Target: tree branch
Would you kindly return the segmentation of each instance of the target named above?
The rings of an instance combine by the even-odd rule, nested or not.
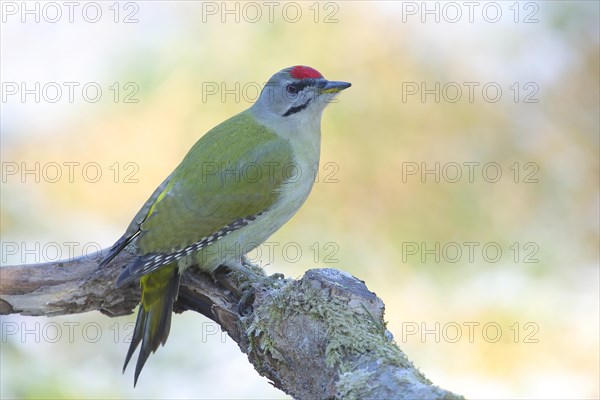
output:
[[[176,313],[191,310],[198,312],[217,322],[238,344],[258,372],[272,381],[276,387],[298,399],[364,398],[391,399],[458,399],[462,397],[434,386],[406,357],[398,347],[385,327],[383,302],[358,279],[336,269],[311,269],[299,280],[266,277],[259,282],[248,282],[246,277],[220,268],[212,278],[191,268],[183,274],[179,296],[175,306]],[[134,249],[129,248],[104,268],[98,269],[100,253],[63,262],[1,267],[0,272],[0,315],[18,313],[23,315],[46,316],[78,313],[96,310],[112,317],[131,313],[139,301],[139,286],[133,283],[117,290],[113,285],[122,267],[134,257]]]

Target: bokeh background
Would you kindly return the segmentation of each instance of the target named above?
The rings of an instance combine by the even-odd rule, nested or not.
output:
[[[309,199],[297,215],[269,240],[274,251],[254,252],[253,259],[268,270],[299,278],[310,267],[340,268],[364,280],[385,302],[388,327],[410,359],[436,384],[471,398],[599,398],[599,3],[586,1],[484,2],[322,2],[264,3],[176,1],[77,2],[71,17],[67,6],[38,2],[26,2],[33,14],[25,14],[21,1],[2,4],[1,48],[2,264],[34,263],[78,256],[113,244],[152,191],[173,169],[196,140],[214,125],[249,106],[266,80],[279,69],[299,63],[314,66],[328,78],[354,83],[324,112],[320,176]],[[234,342],[203,316],[187,313],[175,316],[168,344],[151,357],[134,390],[132,369],[120,374],[135,316],[112,319],[97,313],[50,318],[1,316],[0,396],[13,398],[287,398],[254,371]],[[38,83],[40,99],[20,91]],[[72,100],[66,82],[75,82]]]

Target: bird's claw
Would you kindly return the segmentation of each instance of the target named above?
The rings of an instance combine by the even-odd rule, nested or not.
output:
[[[250,284],[247,288],[242,291],[242,296],[237,305],[238,313],[243,316],[249,314],[252,310],[255,297],[256,293],[256,289]]]

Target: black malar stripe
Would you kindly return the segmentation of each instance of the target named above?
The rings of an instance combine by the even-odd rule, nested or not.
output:
[[[283,115],[285,117],[296,113],[306,108],[310,102],[311,100],[310,98],[308,101],[303,104],[299,106],[292,107],[286,111]]]

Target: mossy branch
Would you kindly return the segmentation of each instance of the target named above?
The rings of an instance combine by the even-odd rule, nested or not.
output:
[[[217,322],[235,340],[259,373],[271,380],[276,387],[298,399],[458,399],[462,397],[434,386],[406,357],[393,340],[391,333],[385,329],[383,302],[358,279],[336,269],[311,269],[299,280],[270,277],[257,282],[247,282],[246,278],[222,269],[217,270],[214,279],[191,268],[183,274],[179,298],[175,306],[175,312],[196,311]],[[104,268],[97,268],[101,254],[54,263],[0,267],[0,314],[20,313],[24,315],[47,316],[78,313],[97,310],[109,316],[117,316],[131,313],[139,301],[139,288],[134,284],[116,290],[113,284],[122,266],[134,256],[131,248]]]

